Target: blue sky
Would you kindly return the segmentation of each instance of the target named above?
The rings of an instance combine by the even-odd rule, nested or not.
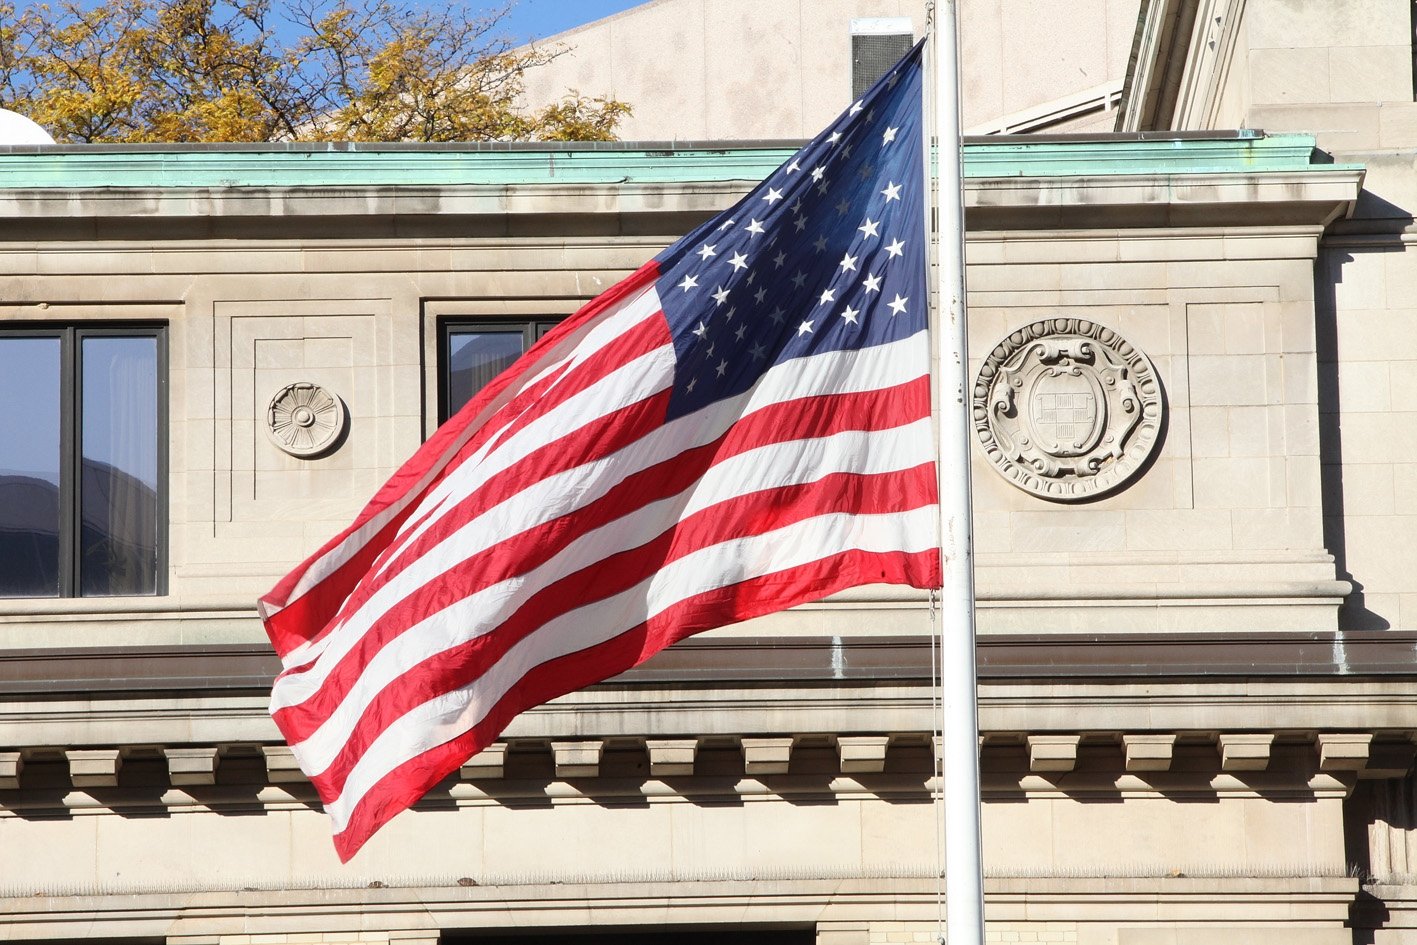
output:
[[[640,4],[646,0],[519,0],[503,23],[505,30],[517,40],[540,39],[582,25]]]

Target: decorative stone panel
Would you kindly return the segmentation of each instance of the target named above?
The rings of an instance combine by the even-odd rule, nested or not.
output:
[[[1163,404],[1159,376],[1148,357],[1114,330],[1087,319],[1062,317],[1038,320],[1011,333],[991,351],[980,368],[973,391],[973,422],[980,444],[995,469],[1017,488],[1052,501],[1076,501],[1112,492],[1138,473],[1156,448],[1161,430]]]

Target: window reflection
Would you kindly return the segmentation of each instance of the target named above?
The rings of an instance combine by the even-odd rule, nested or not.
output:
[[[81,340],[81,376],[79,592],[85,596],[154,594],[157,574],[158,467],[157,338],[135,337],[86,337]]]
[[[461,409],[473,395],[509,366],[524,352],[524,331],[511,331],[449,331],[448,340],[447,411],[449,416]]]
[[[57,337],[18,337],[0,337],[0,596],[55,596],[59,595],[61,423],[61,340]]]

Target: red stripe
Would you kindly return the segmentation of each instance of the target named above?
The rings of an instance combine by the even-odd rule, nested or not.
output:
[[[846,432],[888,429],[928,417],[930,392],[928,377],[884,390],[807,398],[772,405],[739,422],[717,440],[630,476],[597,500],[567,515],[527,530],[445,571],[441,581],[459,589],[458,598],[541,564],[576,538],[645,504],[683,491],[717,462],[770,444]],[[625,424],[610,435],[591,425],[529,456],[443,511],[438,521],[368,579],[340,612],[344,620],[411,562],[433,552],[437,545],[480,515],[523,490],[527,484],[613,453],[656,427],[658,423]],[[383,629],[345,657],[365,663],[393,636],[450,602],[445,593],[423,587],[411,593],[378,620]],[[513,564],[498,569],[489,563],[504,557]],[[655,408],[636,418],[650,421]]]
[[[655,350],[673,344],[669,329],[661,313],[637,324],[618,338],[616,343],[600,350],[560,378],[554,386],[542,393],[538,393],[501,411],[498,416],[515,415],[515,419],[501,428],[489,449],[495,451],[499,445],[551,411],[627,364]],[[449,463],[440,481],[453,473],[481,449],[487,438],[483,437],[464,446]],[[408,531],[412,532],[429,516],[443,516],[453,507],[441,505],[429,509],[422,518],[411,521]],[[530,463],[535,456],[547,457],[544,450],[531,454],[519,463]],[[498,475],[516,478],[519,474],[514,466]],[[402,554],[402,544],[391,549],[394,554]],[[559,462],[570,462],[574,457],[567,457]]]
[[[634,442],[650,430],[662,426],[671,395],[669,389],[585,425],[574,438],[569,437],[544,445],[502,472],[492,477],[485,486],[473,494],[486,500],[477,502],[479,512],[505,498],[520,492],[530,477],[538,478],[542,469],[549,470],[549,474],[597,460]],[[346,601],[331,623],[330,630],[345,621],[383,587],[398,576],[409,561],[416,560],[417,554],[391,546]],[[466,525],[474,516],[458,514],[451,509],[440,509],[439,523],[453,522],[458,526]],[[469,500],[460,500],[454,509],[463,505]],[[413,544],[422,544],[421,535]]]
[[[414,803],[439,781],[456,771],[467,758],[493,742],[517,713],[628,670],[673,643],[699,631],[760,616],[826,596],[849,587],[870,583],[903,584],[921,588],[939,587],[939,554],[933,550],[914,554],[846,552],[801,567],[730,586],[690,598],[650,620],[602,644],[540,665],[526,674],[480,723],[464,734],[401,765],[374,785],[354,808],[345,830],[333,837],[340,860],[347,862],[382,824]]]
[[[538,369],[545,355],[567,339],[594,324],[601,316],[658,278],[658,265],[653,259],[625,279],[592,300],[533,345],[512,367],[492,381],[447,423],[443,424],[380,489],[351,524],[284,578],[261,601],[269,606],[283,608],[264,620],[277,653],[283,657],[291,648],[317,636],[397,529],[384,526],[353,555],[299,599],[314,595],[316,599],[292,615],[284,615],[294,602],[289,599],[304,574],[375,517],[406,498],[411,500],[392,520],[394,524],[405,519],[421,495],[447,473],[446,468],[423,490],[414,495],[409,491],[433,467],[448,460],[444,455],[467,427],[514,383],[524,383],[527,375]],[[558,377],[546,377],[516,399],[535,403]],[[483,422],[473,440],[494,432]]]
[[[346,743],[325,772],[325,782],[342,791],[345,774],[385,728],[417,705],[477,680],[521,640],[550,621],[588,603],[628,590],[669,564],[693,552],[727,540],[761,534],[843,507],[860,514],[880,514],[934,503],[935,484],[933,466],[928,463],[904,472],[865,476],[838,473],[809,484],[773,490],[770,500],[760,493],[739,497],[695,513],[641,547],[610,556],[540,590],[492,632],[430,657],[378,694],[366,709]],[[309,736],[345,694],[341,684],[353,684],[352,674],[344,673],[339,683],[329,680],[311,701],[275,712],[276,722],[291,745]]]
[[[929,413],[929,379],[923,378],[883,391],[822,397],[774,405],[738,424],[718,440],[627,477],[599,499],[572,513],[525,531],[447,569],[436,582],[419,587],[371,625],[323,685],[341,698],[361,669],[390,640],[424,618],[481,589],[538,567],[579,537],[658,499],[679,494],[699,478],[716,462],[762,446],[814,436],[828,436],[841,432],[891,428],[918,420]],[[485,510],[459,505],[414,548],[420,555]],[[369,586],[382,585],[395,576],[389,573]],[[295,674],[309,668],[309,664],[287,671]],[[457,588],[456,597],[450,599],[448,588]]]

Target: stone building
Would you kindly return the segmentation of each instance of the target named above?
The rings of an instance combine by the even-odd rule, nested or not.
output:
[[[929,602],[902,588],[869,588],[692,639],[627,675],[536,710],[340,867],[321,811],[264,711],[274,662],[254,613],[255,596],[342,526],[478,375],[758,181],[793,151],[792,142],[554,147],[0,147],[0,791],[0,940],[262,945],[302,942],[933,942],[939,917]],[[1410,329],[1417,138],[1410,4],[1404,0],[1148,0],[1105,10],[1101,32],[1077,12],[1082,77],[1063,84],[1070,39],[1031,3],[966,3],[967,120],[984,131],[1091,126],[1087,135],[976,137],[966,147],[971,356],[981,428],[974,463],[986,888],[990,940],[1103,943],[1400,943],[1417,938],[1417,808],[1412,771],[1417,703],[1417,335]],[[823,120],[849,100],[850,18],[919,18],[911,4],[843,4],[838,26],[787,0],[751,4],[793,48],[823,48],[840,94],[823,94]],[[707,0],[661,0],[581,31],[578,49],[656,30],[639,16],[693,24]],[[682,89],[646,72],[636,109],[700,119],[694,69]],[[1011,99],[1012,32],[1033,27],[1035,92]],[[728,113],[686,133],[728,139],[812,133],[809,127],[761,129]],[[300,438],[281,423],[301,405],[324,436]],[[1000,377],[1038,394],[1001,410]],[[1050,364],[1077,380],[1042,389]]]

